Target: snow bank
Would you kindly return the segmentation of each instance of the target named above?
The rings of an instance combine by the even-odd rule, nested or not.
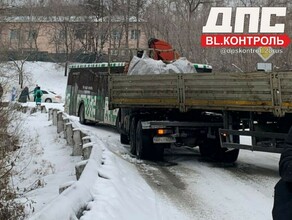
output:
[[[135,75],[156,74],[160,74],[181,73],[196,73],[196,69],[194,68],[193,64],[188,61],[185,57],[182,57],[170,64],[166,64],[164,63],[160,60],[154,60],[150,58],[144,53],[142,58],[138,58],[137,56],[134,56],[131,61],[129,66],[128,75]]]
[[[41,210],[33,215],[30,219],[34,220],[71,219],[80,219],[84,220],[101,219],[113,220],[118,219],[124,220],[137,219],[143,220],[154,219],[160,219],[160,215],[157,211],[157,203],[155,194],[142,177],[140,177],[137,170],[133,169],[134,165],[129,163],[118,157],[108,149],[105,143],[89,131],[85,131],[82,127],[80,128],[76,122],[69,117],[65,116],[70,119],[76,130],[79,129],[85,134],[86,132],[86,139],[93,141],[83,145],[83,146],[91,144],[93,146],[88,160],[80,162],[76,165],[86,165],[78,181],[71,182],[60,186],[64,191]],[[128,212],[130,207],[131,213]],[[148,210],[155,210],[150,212]]]
[[[96,183],[98,175],[102,160],[101,156],[102,152],[105,147],[103,143],[99,140],[95,140],[90,156],[79,180],[75,182],[68,188],[61,193],[58,197],[53,200],[46,206],[41,210],[32,216],[30,219],[34,220],[39,219],[43,220],[62,219],[77,219],[77,217],[80,213],[84,208],[93,198],[91,191],[92,188]]]
[[[68,188],[55,199],[52,201],[39,212],[32,216],[30,219],[34,220],[40,219],[44,220],[61,219],[77,219],[78,212],[84,208],[88,202],[93,199],[91,189],[97,180],[98,173],[98,169],[101,163],[101,151],[103,143],[101,141],[95,145],[100,145],[98,146],[94,146],[89,160],[79,180],[75,182],[72,186]]]

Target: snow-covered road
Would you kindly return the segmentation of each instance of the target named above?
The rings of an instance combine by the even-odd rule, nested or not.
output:
[[[141,176],[145,179],[159,200],[160,209],[164,210],[165,216],[169,216],[169,210],[176,210],[173,214],[171,219],[253,219],[257,220],[262,219],[272,219],[271,214],[273,203],[273,188],[279,178],[278,173],[278,167],[279,155],[268,153],[241,151],[238,161],[234,164],[213,163],[209,161],[204,161],[200,156],[198,149],[180,148],[170,149],[165,152],[165,161],[156,163],[147,161],[138,161],[133,159],[129,152],[129,146],[120,144],[119,141],[119,135],[109,126],[85,126],[84,128],[90,130],[106,143],[107,147],[119,157],[135,165]],[[162,219],[167,219],[162,215]]]

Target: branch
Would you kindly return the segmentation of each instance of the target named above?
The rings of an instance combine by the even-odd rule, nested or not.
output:
[[[10,172],[13,168],[13,166],[11,166],[11,168],[5,172],[1,177],[0,175],[0,179],[1,179],[6,176],[6,175],[10,173]]]
[[[191,8],[191,13],[192,13],[197,9],[199,5],[205,3],[200,1],[202,0],[199,0],[196,4],[194,8],[192,10]]]

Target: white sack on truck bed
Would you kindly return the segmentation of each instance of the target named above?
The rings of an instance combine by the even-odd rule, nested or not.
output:
[[[155,60],[151,58],[150,58],[146,55],[144,53],[142,58],[135,56],[134,56],[131,61],[129,66],[128,75],[137,75],[156,74],[160,74],[181,73],[196,73],[196,69],[194,68],[193,64],[188,61],[185,57],[182,57],[170,64],[166,64],[160,60]]]

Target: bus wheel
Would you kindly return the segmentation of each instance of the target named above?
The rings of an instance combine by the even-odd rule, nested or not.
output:
[[[136,155],[136,133],[137,121],[135,117],[133,117],[131,121],[130,128],[130,132],[129,130],[130,136],[130,153],[134,155]]]
[[[79,115],[78,113],[79,118],[79,122],[82,124],[87,124],[87,120],[85,118],[85,111],[83,103],[79,108]]]
[[[136,143],[136,154],[138,159],[148,159],[150,156],[149,149],[153,144],[151,143],[151,139],[150,135],[146,135],[148,134],[142,129],[142,125],[141,121],[138,121],[136,131],[136,139],[135,137]]]

